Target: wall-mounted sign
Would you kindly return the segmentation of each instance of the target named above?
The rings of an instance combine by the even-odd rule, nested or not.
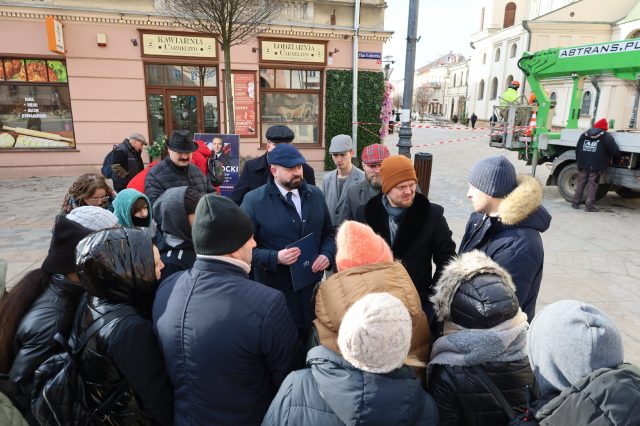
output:
[[[358,54],[358,58],[361,59],[369,59],[378,60],[382,59],[381,52],[367,52],[359,51]]]
[[[291,62],[306,63],[322,64],[326,63],[326,43],[314,43],[294,42],[286,40],[261,40],[261,60],[266,61]]]
[[[256,123],[256,104],[255,89],[256,85],[254,72],[232,72],[232,86],[235,121],[235,130],[237,135],[244,136],[257,136]]]
[[[171,56],[186,57],[209,58],[217,58],[216,40],[212,37],[183,34],[175,34],[169,33],[165,34],[155,33],[142,33],[142,43],[143,55],[154,56]]]
[[[48,46],[48,50],[56,53],[65,54],[65,48],[63,34],[63,27],[62,23],[56,20],[52,17],[48,16],[46,19],[46,23]]]

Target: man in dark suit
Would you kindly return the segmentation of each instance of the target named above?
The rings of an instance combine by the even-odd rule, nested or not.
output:
[[[307,184],[302,177],[302,165],[306,163],[304,158],[295,147],[289,144],[280,144],[271,153],[269,157],[271,176],[266,184],[250,192],[245,196],[241,207],[253,221],[257,246],[253,251],[253,271],[255,280],[282,292],[302,340],[305,341],[312,322],[315,318],[314,284],[294,290],[290,266],[297,261],[301,254],[300,247],[286,248],[291,244],[312,233],[313,240],[315,259],[308,259],[312,272],[319,273],[330,268],[334,261],[336,249],[334,231],[329,212],[322,193],[319,188]]]
[[[266,133],[267,142],[266,147],[267,152],[263,155],[257,158],[247,161],[232,194],[230,198],[240,206],[246,194],[250,191],[260,187],[266,183],[271,174],[269,165],[267,159],[269,153],[280,143],[290,143],[294,140],[295,136],[294,132],[289,127],[282,125],[276,125],[269,128]],[[303,166],[303,176],[306,183],[315,185],[315,174],[313,169],[306,162]]]

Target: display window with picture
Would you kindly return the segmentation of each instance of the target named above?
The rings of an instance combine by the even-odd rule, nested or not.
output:
[[[284,124],[291,128],[296,135],[294,143],[299,144],[320,144],[320,129],[322,105],[322,71],[318,69],[285,69],[260,67],[260,110],[262,142],[266,143],[265,134],[269,127],[279,124]]]
[[[13,149],[75,149],[75,144],[66,64],[64,60],[0,57],[0,150]]]

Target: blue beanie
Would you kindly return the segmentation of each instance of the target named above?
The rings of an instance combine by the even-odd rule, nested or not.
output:
[[[494,198],[503,198],[515,189],[517,182],[515,168],[505,156],[493,156],[484,159],[476,163],[469,174],[468,183],[482,192]]]

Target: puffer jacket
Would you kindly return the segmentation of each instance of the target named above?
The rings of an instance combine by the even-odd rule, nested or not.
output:
[[[291,373],[284,381],[270,407],[262,424],[266,426],[294,425],[317,426],[372,425],[438,425],[438,413],[432,398],[424,392],[419,381],[407,366],[385,374],[374,374],[359,370],[332,351],[321,345],[310,350],[306,358],[308,368]]]
[[[480,251],[473,251],[453,260],[445,269],[432,298],[438,318],[445,321],[445,335],[434,342],[431,362],[428,368],[427,389],[438,405],[440,416],[440,425],[489,426],[507,425],[509,419],[489,389],[475,370],[476,366],[480,366],[503,394],[511,407],[524,409],[527,405],[534,378],[525,350],[527,323],[519,308],[514,285],[508,273]],[[445,351],[462,357],[464,361],[454,365],[437,360],[439,350],[444,347]],[[497,328],[504,330],[515,330],[510,343],[502,349],[499,335],[491,331]],[[455,326],[447,334],[448,322],[470,331],[467,335],[472,341],[455,340]],[[496,356],[509,356],[512,361],[495,362]],[[507,327],[507,321],[515,320],[522,316],[520,323]],[[441,346],[439,340],[448,341],[448,346]]]
[[[128,384],[125,391],[118,399],[109,417],[116,424],[173,424],[173,389],[166,372],[163,357],[149,317],[157,284],[155,274],[151,237],[144,230],[129,228],[115,228],[96,233],[80,242],[77,249],[78,270],[88,294],[80,306],[71,338],[76,343],[84,331],[96,320],[109,312],[125,306],[128,312],[106,325],[91,337],[79,356],[79,371],[85,382],[84,397],[90,409],[97,406],[123,382]]]
[[[66,279],[64,275],[56,274],[51,276],[47,287],[34,303],[20,322],[14,338],[15,357],[9,373],[11,380],[22,385],[30,384],[33,379],[33,374],[40,364],[52,355],[61,351],[59,344],[54,341],[53,337],[58,333],[66,337],[70,335],[76,309],[84,290],[81,286]]]
[[[169,156],[168,156],[154,167],[150,169],[146,177],[144,191],[152,204],[169,188],[183,186],[192,186],[202,193],[210,193],[214,191],[213,187],[209,184],[206,177],[197,166],[191,163],[185,168],[179,167],[172,162]]]
[[[211,151],[204,142],[200,140],[196,140],[195,142],[199,148],[193,153],[192,159],[192,163],[196,165],[202,172],[206,177],[207,173],[207,164],[208,160],[211,155]]]
[[[536,424],[552,426],[577,425],[586,426],[637,426],[640,421],[640,368],[630,364],[623,364],[612,369],[608,368],[598,369],[538,408],[533,408],[526,420],[522,419],[513,425],[531,425]]]
[[[24,419],[19,410],[13,405],[8,397],[2,393],[0,393],[0,425],[7,426],[28,426],[28,422]]]
[[[549,228],[551,221],[551,214],[542,206],[543,190],[539,182],[532,176],[519,175],[518,186],[501,202],[497,217],[490,217],[481,213],[473,213],[466,226],[459,253],[465,253],[474,250],[481,250],[510,274],[516,287],[516,292],[522,310],[527,314],[530,323],[534,317],[536,302],[543,274],[544,250],[541,234]]]
[[[315,310],[317,319],[313,322],[321,344],[335,352],[340,354],[337,342],[337,336],[343,317],[352,304],[367,294],[385,292],[397,297],[406,307],[410,314],[412,321],[412,339],[409,353],[409,357],[418,361],[425,367],[429,357],[431,336],[426,315],[422,309],[420,298],[417,291],[406,270],[399,262],[385,262],[351,268],[333,275],[320,285],[317,292]],[[409,360],[408,364],[417,366]]]
[[[120,170],[127,173],[121,177],[115,170],[113,173],[112,179],[115,191],[119,192],[127,187],[127,185],[135,175],[144,169],[144,163],[140,153],[130,143],[129,139],[126,139],[117,146],[112,158],[112,166],[119,166]]]

